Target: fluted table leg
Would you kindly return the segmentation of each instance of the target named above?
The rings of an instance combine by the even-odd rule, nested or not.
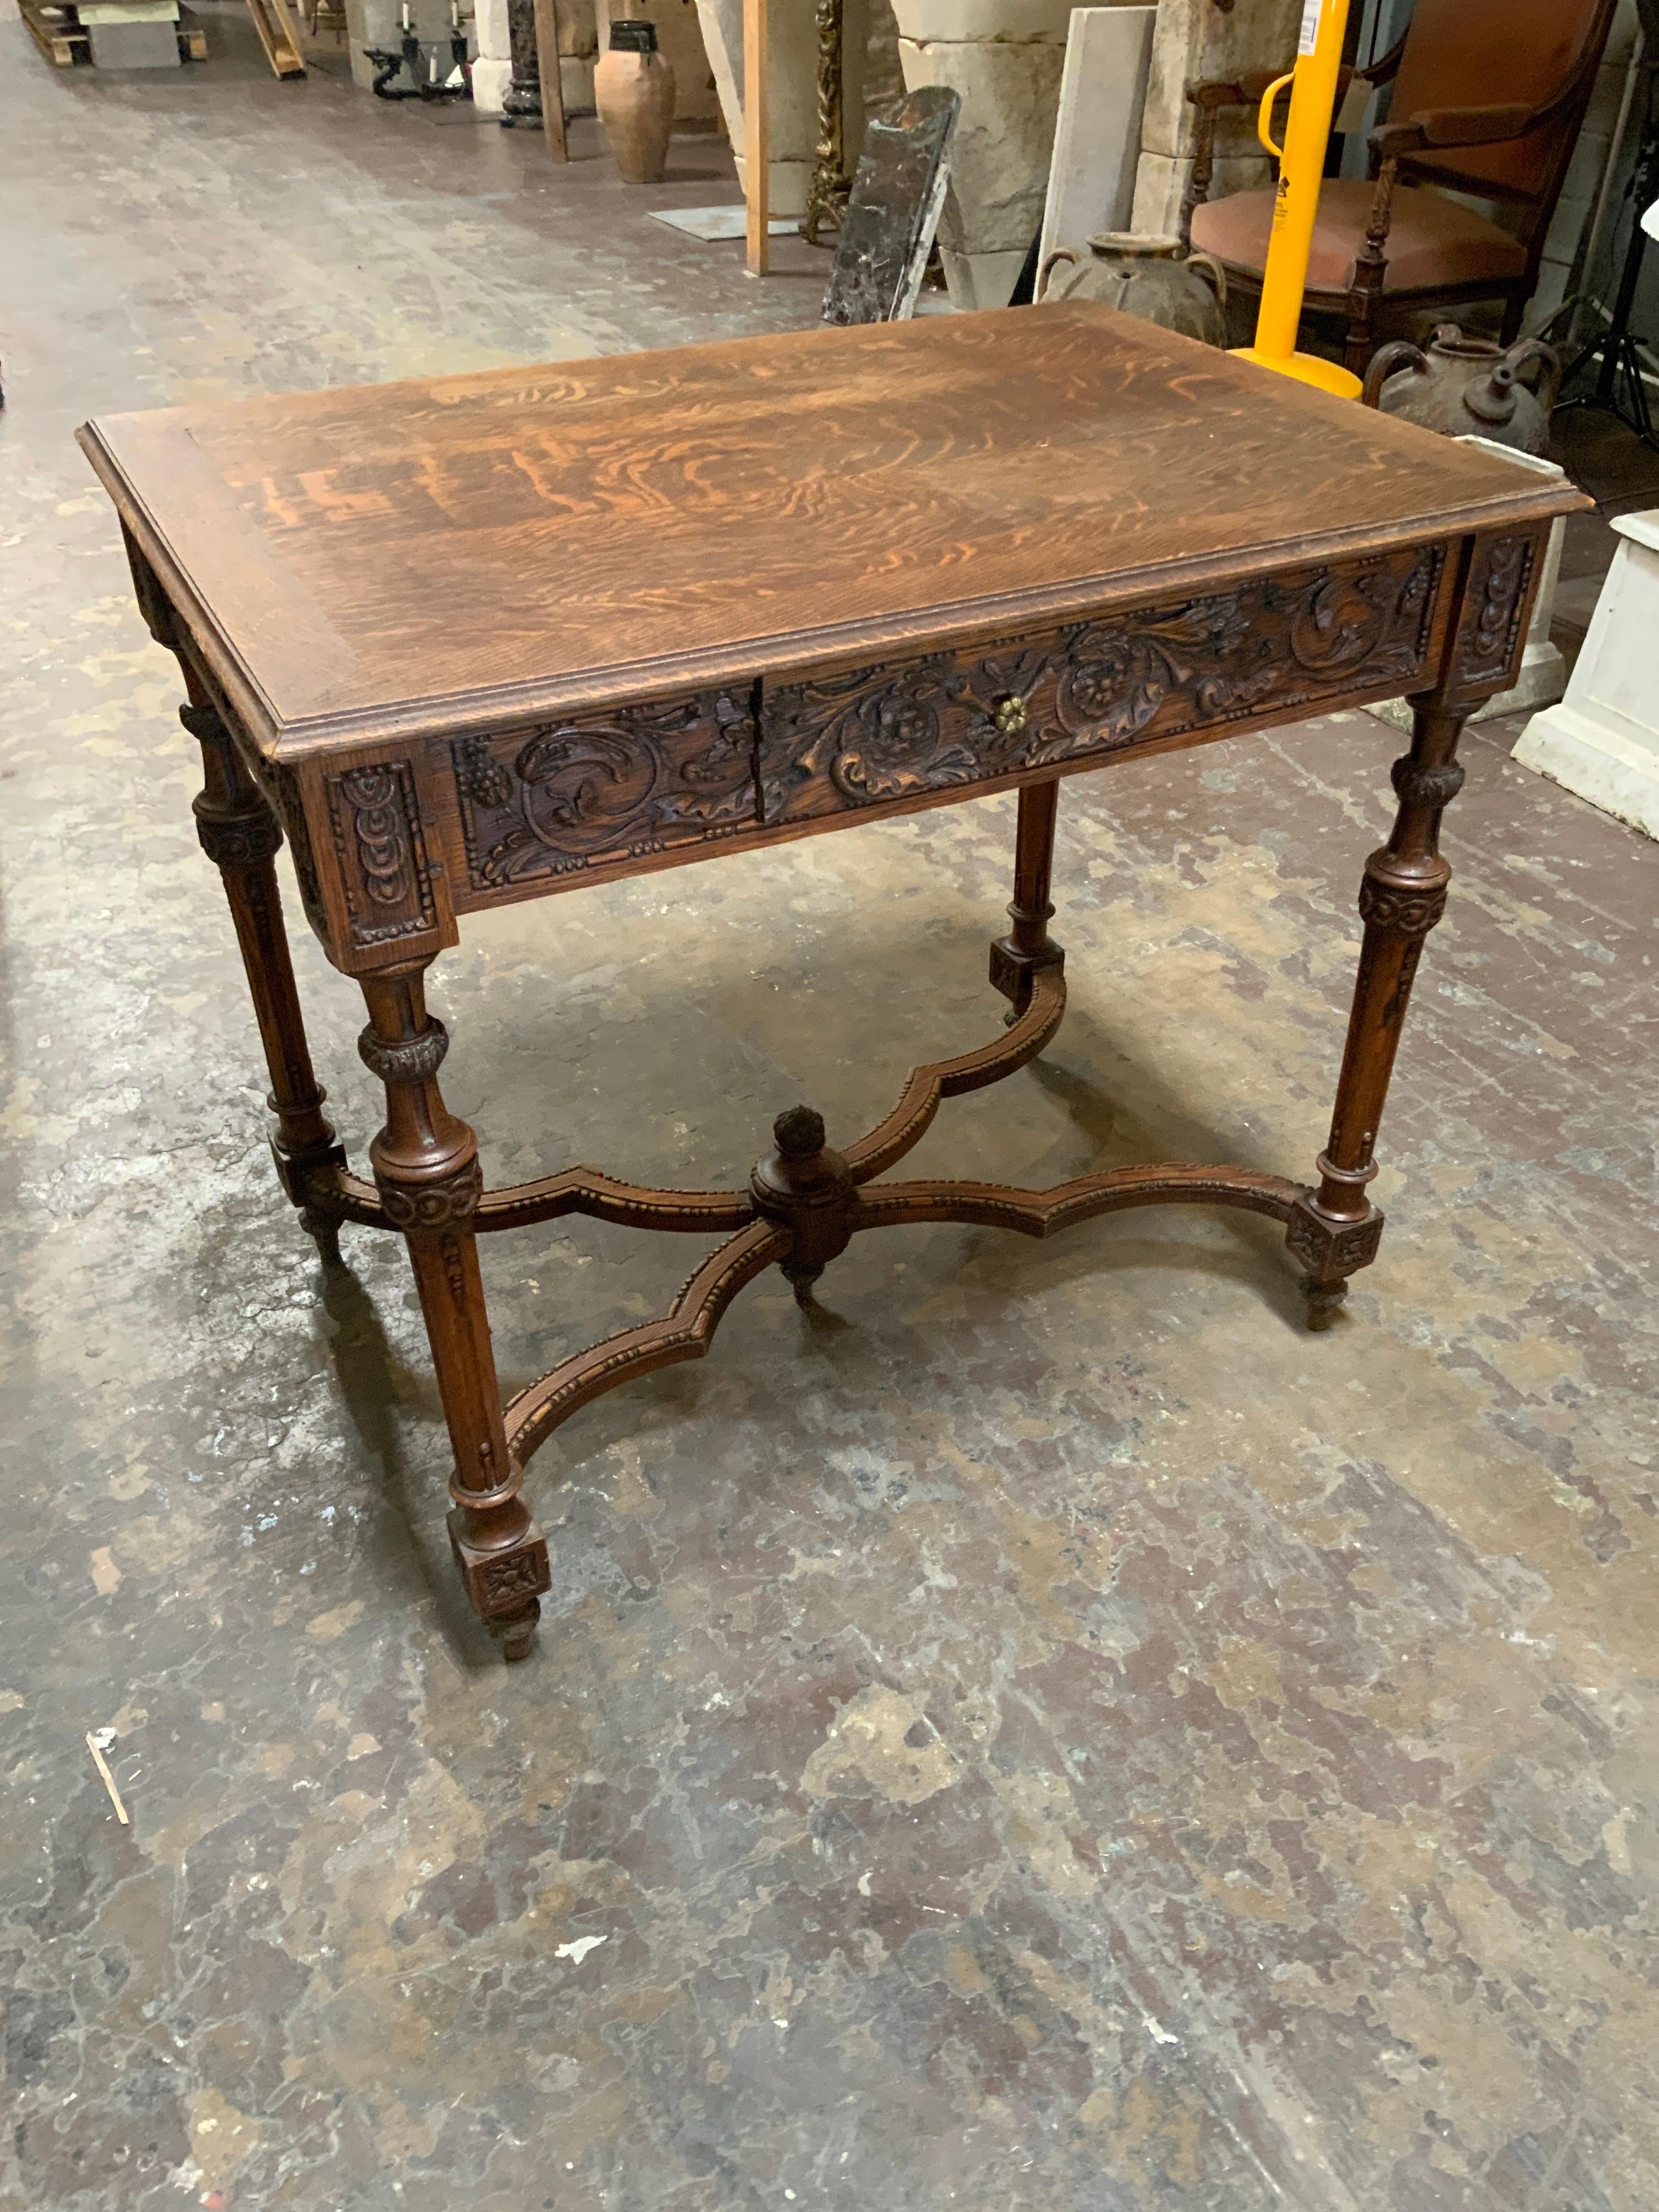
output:
[[[405,1236],[455,1460],[449,1529],[457,1563],[473,1607],[514,1659],[527,1656],[550,1577],[546,1543],[521,1497],[522,1471],[508,1454],[474,1228],[482,1184],[475,1134],[444,1106],[436,1076],[449,1044],[444,1027],[425,1012],[422,963],[361,979],[370,1018],[358,1047],[365,1063],[385,1085],[387,1122],[371,1146],[371,1162],[388,1224]]]
[[[220,714],[191,679],[192,702],[180,709],[180,720],[202,746],[205,787],[193,803],[200,843],[222,873],[264,1051],[270,1085],[268,1103],[277,1121],[271,1146],[282,1184],[325,1260],[338,1258],[338,1218],[326,1202],[326,1181],[347,1158],[322,1109],[325,1096],[313,1068],[283,921],[274,858],[283,842],[283,830],[242,761]]]

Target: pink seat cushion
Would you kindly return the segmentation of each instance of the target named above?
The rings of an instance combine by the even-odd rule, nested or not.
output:
[[[1471,209],[1421,187],[1401,186],[1394,196],[1393,218],[1386,246],[1385,293],[1517,276],[1526,269],[1526,252],[1515,240]],[[1340,293],[1350,289],[1374,198],[1375,185],[1364,180],[1327,179],[1322,186],[1307,278],[1309,290]],[[1201,204],[1194,211],[1192,246],[1232,266],[1259,274],[1264,266],[1275,192],[1264,187]]]

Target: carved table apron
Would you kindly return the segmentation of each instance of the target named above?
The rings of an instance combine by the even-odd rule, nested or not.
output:
[[[1417,961],[1447,895],[1437,824],[1464,775],[1453,756],[1468,712],[1514,681],[1544,534],[1577,494],[1095,307],[1061,305],[132,417],[88,425],[81,440],[120,513],[143,615],[181,665],[206,780],[195,807],[201,843],[222,872],[268,1060],[278,1176],[330,1262],[343,1222],[397,1230],[408,1242],[455,1457],[450,1530],[469,1597],[513,1658],[530,1650],[549,1560],[521,1490],[527,1458],[575,1408],[630,1376],[703,1352],[734,1293],[775,1262],[801,1296],[860,1230],[906,1222],[972,1221],[1040,1237],[1109,1210],[1179,1200],[1237,1206],[1282,1220],[1319,1328],[1377,1250],[1383,1218],[1368,1199],[1376,1132]],[[809,1107],[783,1114],[744,1190],[646,1189],[581,1166],[508,1189],[483,1188],[474,1133],[447,1110],[437,1080],[448,1036],[425,1005],[423,973],[470,911],[1012,787],[1019,791],[1011,929],[991,945],[990,981],[1012,1007],[992,1043],[915,1072],[885,1121],[837,1150]],[[1332,1129],[1312,1185],[1249,1168],[1165,1163],[1091,1174],[1054,1189],[885,1179],[947,1098],[1000,1079],[1043,1049],[1063,1015],[1062,953],[1047,929],[1058,781],[1067,774],[1404,693],[1415,708],[1394,829],[1362,876],[1363,945]],[[570,1357],[503,1407],[477,1260],[477,1235],[568,1214],[726,1238],[664,1316]],[[358,1177],[325,1115],[300,1014],[273,862],[286,834],[306,918],[368,1002],[361,1055],[386,1086],[386,1120]]]

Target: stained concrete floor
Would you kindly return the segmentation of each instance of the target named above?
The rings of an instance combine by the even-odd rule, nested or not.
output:
[[[878,2212],[1653,2212],[1659,2201],[1659,1707],[1656,1707],[1652,929],[1659,851],[1509,763],[1503,729],[1470,737],[1449,918],[1431,943],[1384,1136],[1384,1251],[1328,1338],[1302,1334],[1291,1270],[1267,1224],[1173,1211],[1094,1224],[1050,1246],[954,1228],[860,1239],[803,1317],[775,1278],[738,1303],[707,1362],[643,1382],[575,1419],[533,1472],[556,1565],[538,1658],[507,1672],[457,1605],[442,1534],[443,1436],[400,1250],[349,1231],[349,1268],[323,1276],[269,1176],[254,1041],[216,879],[194,846],[175,675],[134,617],[110,516],[70,440],[93,410],[809,322],[817,276],[750,284],[729,250],[678,241],[592,159],[554,178],[527,137],[260,76],[239,18],[211,11],[216,62],[167,82],[54,75],[0,24],[0,171],[11,235],[3,300],[3,791],[6,1474],[0,1686],[6,2095],[0,2203],[18,2207],[714,2212],[846,2204]],[[650,1178],[713,1183],[743,1173],[770,1115],[804,1095],[845,1135],[879,1117],[909,1063],[995,1032],[983,952],[1006,893],[1012,804],[1002,799],[489,916],[433,978],[455,1042],[445,1075],[501,1178],[584,1158]],[[1114,1160],[1185,1154],[1304,1172],[1323,1135],[1354,946],[1358,863],[1384,827],[1394,732],[1353,715],[1066,785],[1058,884],[1073,1007],[1042,1064],[943,1115],[915,1166],[1048,1182]],[[485,1248],[505,1377],[664,1304],[686,1248],[580,1224]],[[320,1061],[358,1159],[379,1117],[352,1045],[362,1007],[305,939],[295,946]],[[665,198],[726,196],[717,149],[690,143]],[[83,1741],[103,1726],[132,1826],[117,1824]]]

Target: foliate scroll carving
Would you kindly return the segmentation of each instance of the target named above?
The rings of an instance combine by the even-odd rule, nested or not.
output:
[[[382,1038],[371,1024],[364,1029],[358,1040],[359,1055],[372,1073],[384,1083],[411,1085],[431,1080],[437,1074],[448,1049],[447,1032],[441,1021],[429,1016],[425,1030],[412,1037],[392,1040]]]
[[[198,798],[193,804],[199,843],[209,859],[221,869],[248,867],[270,860],[283,844],[283,830],[264,805],[232,814],[216,813],[207,801]]]
[[[1255,581],[1235,591],[1072,625],[1059,633],[980,653],[935,653],[898,671],[866,668],[766,689],[759,775],[764,819],[769,823],[906,799],[1007,773],[1073,763],[1258,714],[1305,712],[1322,698],[1407,685],[1426,669],[1443,558],[1438,548]]]
[[[1532,537],[1493,539],[1478,546],[1467,591],[1455,678],[1461,690],[1500,685],[1509,681],[1522,641],[1522,625],[1538,551],[1538,540]]]
[[[592,866],[731,836],[757,823],[754,720],[747,699],[722,692],[626,707],[601,715],[580,715],[502,740],[472,738],[459,740],[451,750],[471,886],[478,890],[501,890]]]
[[[1453,760],[1431,768],[1415,765],[1410,755],[1404,755],[1393,763],[1390,779],[1396,794],[1403,803],[1443,810],[1459,793],[1465,781],[1465,771],[1462,764]]]
[[[354,942],[364,947],[426,933],[437,926],[413,776],[408,762],[398,761],[358,767],[326,779],[330,823]]]
[[[445,1177],[417,1184],[392,1182],[377,1175],[376,1180],[387,1223],[401,1231],[439,1232],[471,1224],[482,1195],[482,1173],[476,1156]]]
[[[1368,873],[1362,880],[1358,902],[1360,917],[1368,927],[1385,934],[1404,938],[1423,938],[1439,922],[1443,914],[1448,896],[1445,882],[1426,886],[1402,886],[1382,881]]]

